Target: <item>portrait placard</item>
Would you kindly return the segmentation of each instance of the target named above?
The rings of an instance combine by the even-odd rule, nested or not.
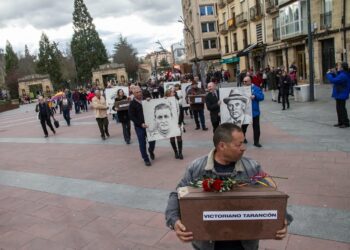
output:
[[[123,90],[124,94],[124,95],[128,97],[129,93],[129,91],[128,87],[124,86],[116,86],[112,88],[106,88],[105,91],[105,95],[106,101],[108,108],[107,113],[110,114],[114,114],[117,112],[112,109],[115,104],[115,99],[117,95],[118,90],[121,89]]]
[[[152,141],[169,138],[181,135],[181,131],[178,123],[179,113],[179,109],[178,104],[175,97],[167,97],[169,98],[152,99],[148,101],[146,100],[142,101],[143,111],[145,120],[145,124],[149,127],[146,128],[147,136],[148,141]]]
[[[191,84],[190,82],[188,83],[183,83],[181,84],[182,98],[182,107],[188,107],[190,106],[188,102],[187,101],[187,93],[190,88],[191,88]]]
[[[239,126],[246,124],[250,124],[252,121],[252,114],[251,91],[251,86],[246,86],[242,87],[222,88],[219,89],[220,100],[221,102],[220,108],[221,120],[222,123],[226,123],[226,122],[235,124]]]
[[[164,82],[164,93],[169,89],[174,88],[176,84],[180,84],[180,82],[178,81],[174,81],[172,82]]]

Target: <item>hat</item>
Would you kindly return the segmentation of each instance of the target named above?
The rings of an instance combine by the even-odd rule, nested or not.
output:
[[[231,91],[228,97],[224,98],[223,100],[226,105],[229,101],[234,100],[240,100],[244,102],[246,104],[248,101],[248,99],[244,96],[238,93],[235,93],[235,90],[231,90]]]

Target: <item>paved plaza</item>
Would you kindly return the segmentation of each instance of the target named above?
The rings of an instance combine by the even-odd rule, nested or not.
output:
[[[136,136],[132,127],[132,142],[129,146],[124,143],[121,125],[110,118],[110,137],[105,141],[101,140],[92,110],[77,115],[72,112],[72,125],[67,127],[61,115],[55,114],[61,125],[56,134],[45,138],[35,112],[35,104],[27,104],[16,110],[0,113],[0,250],[24,249],[28,250],[57,249],[75,250],[154,249],[181,250],[191,249],[190,245],[181,243],[174,232],[165,227],[164,212],[169,192],[175,187],[189,163],[196,158],[208,153],[212,146],[212,130],[208,113],[205,114],[209,131],[195,130],[195,122],[185,115],[186,132],[183,136],[184,144],[184,160],[176,160],[168,140],[156,142],[155,159],[150,167],[145,167],[139,152]],[[261,103],[262,149],[252,146],[252,127],[248,127],[246,156],[257,159],[266,171],[272,175],[289,178],[276,180],[280,189],[289,195],[288,209],[295,219],[289,228],[289,235],[282,241],[268,240],[260,242],[260,249],[286,249],[290,250],[309,249],[327,250],[332,249],[350,249],[350,129],[333,128],[336,121],[335,101],[330,98],[331,86],[321,85],[316,91],[317,101],[312,103],[299,103],[292,101],[290,110],[282,111],[281,105],[271,101],[270,92],[265,92],[265,101]]]

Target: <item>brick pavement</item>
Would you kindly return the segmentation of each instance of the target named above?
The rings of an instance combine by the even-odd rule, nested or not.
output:
[[[156,159],[150,169],[144,166],[139,153],[134,131],[132,131],[132,145],[123,144],[121,128],[110,119],[111,138],[106,141],[100,141],[98,130],[91,112],[73,115],[72,126],[67,128],[60,116],[61,125],[56,135],[44,140],[39,121],[33,111],[33,105],[27,105],[18,110],[0,114],[0,137],[1,173],[11,173],[6,180],[0,180],[0,249],[191,249],[189,245],[180,243],[174,234],[164,226],[164,216],[161,212],[166,201],[166,196],[163,201],[155,200],[152,206],[146,207],[135,199],[142,199],[136,193],[127,201],[117,199],[121,185],[128,185],[142,191],[148,190],[162,195],[175,187],[185,168],[193,159],[207,153],[211,146],[211,132],[195,131],[193,121],[187,118],[187,132],[184,136],[184,161],[174,159],[170,145],[167,141],[157,142]],[[246,155],[258,160],[267,172],[275,175],[288,177],[288,180],[277,180],[279,187],[290,195],[289,203],[291,211],[295,213],[295,221],[290,228],[291,234],[283,241],[261,241],[260,249],[349,249],[350,204],[349,181],[350,138],[349,129],[340,130],[331,126],[335,121],[335,105],[329,97],[329,86],[322,86],[319,100],[314,103],[291,103],[291,110],[282,113],[279,105],[271,102],[267,96],[262,105],[262,149],[252,148],[252,130],[248,129],[248,148]],[[68,185],[78,185],[76,192],[69,192],[65,186],[51,180],[58,177]],[[97,196],[101,201],[94,200],[92,193],[95,189],[105,187],[106,195]],[[32,186],[26,185],[34,178],[37,174],[48,181]],[[91,181],[91,188],[78,189],[83,181]],[[334,220],[326,220],[324,215],[332,215]],[[108,193],[116,195],[114,199],[108,199]]]

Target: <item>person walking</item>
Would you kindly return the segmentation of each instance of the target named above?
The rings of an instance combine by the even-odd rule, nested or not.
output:
[[[67,124],[67,126],[70,126],[70,122],[71,118],[70,115],[70,111],[72,108],[72,104],[71,100],[68,99],[65,93],[62,96],[61,100],[59,102],[60,110],[62,110],[63,114],[63,116]]]
[[[146,128],[149,126],[145,124],[145,123],[142,104],[142,98],[143,100],[142,92],[141,88],[139,86],[135,86],[133,90],[134,99],[130,102],[128,113],[131,121],[133,121],[136,134],[138,139],[139,145],[139,149],[146,166],[150,166],[152,165],[146,150],[146,137],[147,139]],[[152,160],[156,159],[155,158],[154,152],[155,148],[155,141],[149,141],[149,146],[148,151]]]
[[[262,147],[262,146],[259,141],[260,139],[260,113],[259,102],[264,100],[264,95],[261,89],[255,85],[252,85],[250,77],[245,77],[243,81],[243,85],[246,86],[251,86],[251,90],[252,92],[251,96],[252,104],[253,126],[253,128],[254,146],[258,147]],[[243,124],[242,126],[242,130],[244,134],[244,136],[246,139],[245,135],[249,124]],[[247,143],[247,141],[245,138],[243,142]]]
[[[108,125],[109,123],[107,116],[107,113],[108,107],[105,99],[101,94],[100,90],[95,90],[95,97],[92,98],[92,105],[95,110],[95,115],[96,119],[101,135],[102,140],[106,140],[106,136],[109,137]]]
[[[333,84],[332,96],[336,101],[336,108],[338,120],[338,123],[333,126],[341,128],[346,128],[350,125],[347,111],[346,106],[346,102],[349,97],[350,89],[350,73],[348,64],[345,62],[337,65],[337,69],[329,70],[326,76],[329,81]]]
[[[280,78],[279,81],[280,90],[282,98],[282,110],[285,110],[286,108],[286,103],[287,105],[287,109],[291,108],[290,107],[289,100],[289,94],[290,88],[292,84],[292,81],[289,76],[285,70],[283,70]]]
[[[198,130],[200,129],[200,125],[202,126],[202,130],[204,131],[208,130],[208,129],[205,124],[204,107],[204,102],[202,103],[188,102],[190,103],[190,107],[193,113],[194,118],[196,125],[196,130]],[[204,89],[200,88],[198,88],[198,83],[194,80],[193,80],[191,85],[191,89],[189,90],[187,94],[187,98],[189,98],[189,96],[196,96],[205,95],[205,93]]]
[[[183,143],[182,140],[182,136],[180,135],[181,136],[171,137],[170,139],[170,143],[173,149],[175,155],[175,159],[183,159],[182,148]],[[165,97],[170,97],[174,96],[176,100],[177,104],[177,107],[179,111],[180,106],[179,105],[178,97],[177,97],[175,89],[168,89],[165,93]],[[181,127],[183,123],[184,116],[179,113],[178,125],[181,129]],[[177,140],[175,142],[175,138]],[[176,146],[176,142],[177,141],[177,144]]]
[[[271,95],[272,101],[277,102],[276,91],[278,88],[278,81],[275,69],[273,67],[271,71],[268,67],[267,72],[267,84],[268,88],[271,92]]]
[[[117,105],[114,105],[112,109],[115,111],[117,111],[117,116],[119,121],[122,125],[124,139],[126,143],[126,144],[130,144],[131,132],[130,120],[128,112],[128,109],[124,109],[122,110],[117,108]],[[116,98],[115,99],[115,103],[120,102],[118,101],[128,100],[123,90],[122,89],[118,89]]]
[[[216,85],[212,82],[211,81],[208,85],[208,93],[206,96],[206,106],[210,113],[211,122],[213,127],[213,132],[215,132],[216,128],[219,126],[220,122],[220,104],[219,93],[217,89],[216,90]]]
[[[75,112],[76,114],[80,113],[80,94],[77,89],[76,89],[72,95],[73,103],[74,101]]]
[[[51,116],[53,116],[52,110],[50,108],[48,104],[45,100],[43,96],[39,96],[38,99],[39,103],[36,106],[36,107],[35,111],[38,112],[38,117],[40,121],[46,139],[48,137],[48,133],[46,125],[48,125],[51,130],[54,133],[52,134],[56,134],[56,132],[52,125],[51,120]]]

